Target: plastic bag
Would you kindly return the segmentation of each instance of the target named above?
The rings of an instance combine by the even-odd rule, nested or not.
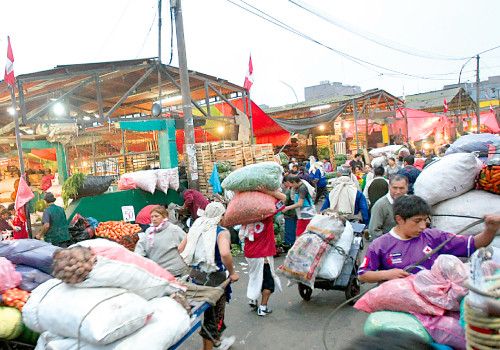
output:
[[[431,205],[433,205],[444,200],[456,197],[469,191],[474,188],[476,177],[482,169],[482,162],[472,154],[459,153],[446,156],[438,161],[427,166],[420,174],[417,178],[414,185],[414,193],[424,199]]]
[[[277,207],[276,199],[273,197],[264,193],[255,191],[251,191],[247,192],[242,192],[236,193],[229,203],[223,220],[223,226],[232,226],[240,224],[247,224],[261,221],[273,215],[283,208],[281,207]]]
[[[45,242],[33,239],[20,239],[22,240],[4,241],[0,242],[0,257],[5,257],[14,264],[21,264],[35,267],[44,272],[50,274],[52,262],[52,254],[59,248],[55,246]]]
[[[120,190],[130,190],[137,189],[137,187],[134,180],[132,178],[128,177],[122,177],[119,181],[117,189]]]
[[[489,145],[500,141],[500,137],[498,135],[486,133],[481,134],[476,134],[466,135],[462,136],[455,141],[447,150],[445,154],[447,155],[455,153],[464,153],[479,152],[479,157],[487,157],[488,155]]]
[[[178,167],[174,167],[176,168],[169,169],[169,187],[174,190],[177,191],[179,187],[179,174]]]
[[[0,257],[0,294],[4,292],[9,289],[17,287],[22,282],[22,277],[20,273],[16,271],[13,264],[8,260],[6,258]]]
[[[321,278],[330,279],[334,279],[339,276],[345,262],[346,256],[342,254],[336,249],[332,248],[328,253],[321,268],[317,276]],[[346,222],[344,230],[339,239],[335,244],[336,247],[340,247],[347,254],[351,247],[354,237],[354,232],[352,226],[349,222]]]
[[[82,186],[78,189],[78,193],[77,197],[95,196],[103,193],[107,191],[113,181],[113,177],[109,176],[86,176]]]
[[[318,235],[322,238],[330,241],[331,245],[338,241],[341,235],[345,228],[344,222],[340,219],[338,215],[335,216],[327,215],[316,214],[311,220],[306,229],[306,231],[310,233],[314,233]]]
[[[468,292],[468,289],[463,286],[463,282],[467,279],[467,271],[465,265],[456,256],[443,254],[436,259],[431,269],[418,272],[414,278],[413,285],[417,293],[431,303],[447,310],[459,311],[461,301]]]
[[[142,328],[130,335],[108,345],[94,345],[81,342],[79,347],[77,339],[65,338],[46,332],[41,335],[39,343],[42,349],[61,350],[124,350],[137,349],[160,350],[168,349],[182,339],[182,337],[190,330],[190,320],[188,315],[178,303],[169,297],[154,299],[148,303],[154,307],[154,313],[150,321]]]
[[[384,331],[406,332],[412,334],[421,338],[428,343],[432,342],[432,338],[416,317],[406,313],[386,311],[378,311],[369,315],[365,323],[364,330],[365,334],[370,335],[376,334],[377,332]]]
[[[39,333],[49,331],[62,337],[79,338],[86,342],[94,344],[108,344],[129,335],[144,326],[154,312],[154,308],[143,298],[122,288],[76,288],[66,284],[57,279],[52,279],[42,284],[32,292],[22,311],[23,320],[27,327]]]
[[[139,171],[130,173],[126,173],[122,175],[121,179],[128,178],[132,179],[136,186],[140,189],[153,194],[155,192],[157,180],[157,175],[156,170],[145,170],[143,171]]]
[[[236,170],[227,176],[222,183],[222,188],[234,191],[250,191],[254,190],[259,186],[264,186],[270,190],[276,190],[281,186],[282,180],[283,169],[277,162],[262,162],[260,163],[252,164]]]
[[[411,313],[417,318],[421,324],[427,331],[435,342],[441,344],[449,346],[456,350],[465,350],[466,348],[465,329],[461,327],[457,318],[445,315],[441,316],[434,316]]]
[[[446,310],[430,303],[416,292],[413,286],[413,281],[416,275],[412,275],[407,277],[390,280],[373,289],[369,290],[364,296],[360,298],[354,306],[357,309],[369,313],[377,311],[388,311],[411,312],[434,315],[443,315]]]
[[[91,231],[87,230],[86,229],[86,223],[84,218],[77,218],[79,219],[75,222],[70,224],[68,228],[69,234],[70,232],[71,241],[75,243],[81,241],[90,239],[91,237]]]
[[[457,233],[466,226],[484,216],[485,214],[500,215],[500,196],[492,193],[480,190],[471,190],[461,196],[443,201],[432,207],[432,215],[431,226],[442,230],[446,232]],[[485,228],[484,223],[475,226],[465,231],[463,235],[475,235],[483,232]],[[496,233],[500,235],[500,228]]]
[[[34,267],[23,265],[17,265],[15,268],[16,271],[20,273],[22,277],[22,281],[19,285],[19,289],[21,289],[30,292],[41,284],[54,277],[41,271]]]
[[[73,285],[78,288],[101,287],[116,287],[125,288],[148,300],[165,295],[169,295],[185,288],[180,284],[176,282],[174,276],[153,261],[135,254],[122,246],[116,247],[91,247],[92,250],[97,257],[97,261],[90,272],[85,281]]]
[[[386,146],[379,148],[375,148],[370,151],[368,153],[374,157],[379,157],[389,153],[394,154],[398,152],[403,146],[399,145],[388,145],[390,146]]]
[[[304,284],[314,290],[314,282],[324,260],[330,248],[328,242],[321,238],[316,234],[306,232],[297,238],[294,244],[288,253],[283,264],[279,267],[278,272],[286,277],[291,281]]]
[[[166,194],[167,194],[170,184],[170,169],[158,169],[157,171],[156,169],[157,178],[156,189],[160,190]]]

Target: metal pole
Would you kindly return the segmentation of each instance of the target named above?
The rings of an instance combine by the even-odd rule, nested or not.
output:
[[[15,126],[16,142],[18,153],[20,173],[20,177],[25,177],[25,168],[23,154],[21,137],[20,133],[18,116],[17,111],[17,107],[16,98],[15,94],[14,87],[9,85],[11,95],[12,107],[14,112],[13,114]],[[29,235],[30,238],[33,238],[31,224],[30,214],[29,207],[29,202],[24,206],[25,210]]]
[[[179,65],[181,88],[183,107],[184,133],[186,149],[188,156],[188,167],[189,171],[188,182],[191,189],[199,189],[198,178],[198,171],[197,164],[195,143],[194,124],[191,104],[190,85],[188,73],[186,49],[185,45],[181,4],[181,0],[177,0],[175,1],[171,1],[171,7],[174,7],[177,41]]]
[[[248,102],[249,118],[251,130],[251,144],[254,144],[254,133],[253,124],[252,111],[251,102],[250,91],[247,92]]]
[[[357,105],[355,100],[353,98],[352,102],[353,106],[353,111],[355,127],[355,135],[356,139],[357,151],[356,153],[359,153],[360,149],[359,148],[359,139],[357,121]]]
[[[96,152],[94,136],[94,132],[92,130],[91,134],[92,148],[93,168],[94,175],[97,175],[97,171],[95,154]]]
[[[478,54],[476,57],[477,61],[476,82],[476,112],[477,130],[477,134],[481,133],[480,130],[480,97],[479,87],[480,83],[479,72],[479,60],[480,56]]]
[[[409,134],[409,128],[408,123],[407,112],[406,99],[404,102],[404,113],[405,123],[406,135],[408,146],[410,141]]]
[[[159,15],[158,26],[158,64],[161,65],[161,34],[162,18],[161,14],[162,4],[162,0],[158,0],[158,11]],[[158,89],[159,93],[158,97],[159,101],[158,102],[161,108],[160,110],[162,111],[162,89],[161,72],[158,66]],[[162,114],[162,112],[160,112],[160,117]]]

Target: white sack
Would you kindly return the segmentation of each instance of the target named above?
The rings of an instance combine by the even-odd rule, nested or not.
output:
[[[48,331],[63,337],[78,338],[80,325],[80,339],[93,344],[108,344],[129,335],[145,325],[148,319],[154,312],[154,307],[142,298],[121,288],[75,288],[57,279],[51,279],[34,289],[23,309],[22,314],[25,325],[32,330],[39,333]]]
[[[426,167],[417,178],[414,187],[414,193],[427,201],[431,206],[442,201],[459,196],[473,189],[475,185],[475,179],[482,167],[482,162],[472,154],[462,153],[458,153],[445,156],[438,161]]]
[[[160,350],[168,349],[179,341],[190,330],[190,319],[186,311],[174,300],[168,297],[150,300],[149,304],[154,307],[155,311],[150,321],[143,327],[130,335],[115,342],[105,345],[94,345],[81,342],[78,348],[78,339],[60,337],[49,332],[45,332],[41,334],[37,344],[36,350],[124,350],[137,349]]]
[[[179,187],[179,174],[178,167],[174,167],[176,168],[168,169],[170,174],[170,180],[169,187],[174,190],[177,191]]]
[[[116,242],[108,239],[102,238],[93,238],[95,239],[91,239],[78,242],[70,246],[70,248],[79,246],[88,248],[104,246],[105,247],[123,247],[123,246]]]
[[[487,214],[500,215],[500,196],[492,193],[480,190],[472,190],[462,195],[439,203],[432,207],[432,227],[440,229],[446,232],[456,233],[468,225]],[[464,234],[480,234],[485,228],[484,224],[480,224],[466,231]],[[441,215],[454,215],[452,216],[439,216]],[[498,236],[500,233],[500,229],[497,233]]]
[[[332,246],[319,272],[317,277],[328,279],[334,279],[339,276],[344,264],[346,257],[342,255]],[[347,221],[343,232],[339,240],[335,244],[335,246],[340,247],[347,253],[349,252],[354,238],[354,232],[351,224]]]
[[[369,153],[371,155],[375,157],[379,157],[389,153],[394,154],[398,152],[403,146],[401,145],[389,145],[384,147],[372,149]]]
[[[169,188],[171,175],[170,174],[170,169],[157,169],[156,172],[157,178],[156,189],[160,190],[166,194],[167,194]]]
[[[149,192],[153,194],[155,192],[157,181],[157,175],[156,170],[143,170],[145,171],[140,171],[129,173],[123,174],[121,178],[130,178],[133,180],[137,187],[145,191]]]

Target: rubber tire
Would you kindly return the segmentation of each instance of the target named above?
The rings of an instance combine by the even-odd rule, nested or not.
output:
[[[299,293],[302,298],[307,301],[309,301],[311,298],[312,293],[312,289],[309,287],[303,284],[299,283],[298,286]]]
[[[348,284],[346,288],[345,293],[346,300],[348,300],[360,294],[360,284],[357,275],[351,274]],[[356,301],[354,300],[349,302],[349,305],[354,305]]]

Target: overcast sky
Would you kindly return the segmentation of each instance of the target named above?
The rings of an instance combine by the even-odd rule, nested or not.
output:
[[[189,69],[222,78],[241,86],[248,66],[248,57],[252,54],[255,81],[251,91],[253,100],[258,104],[276,106],[297,102],[290,86],[295,90],[299,101],[304,100],[304,87],[316,85],[321,81],[340,82],[347,85],[359,85],[363,90],[379,88],[398,96],[403,95],[403,86],[407,95],[415,93],[441,89],[443,85],[457,83],[460,69],[469,57],[499,45],[500,0],[426,0],[416,1],[384,0],[380,1],[292,0],[321,15],[313,14],[287,0],[243,0],[252,7],[239,0],[182,0],[188,65]],[[15,58],[14,68],[16,75],[50,69],[58,65],[131,59],[157,56],[158,23],[157,0],[80,0],[14,1],[0,0],[0,66],[5,67],[7,35],[10,35]],[[500,74],[500,48],[481,55],[480,65],[481,79]],[[163,1],[162,62],[168,63],[170,56],[170,24],[169,1]],[[306,39],[270,23],[255,15],[244,10],[234,4],[244,7],[263,16],[270,15],[290,29],[310,38]],[[461,81],[475,81],[476,60],[471,60],[463,70]],[[355,63],[334,50],[365,61]],[[172,65],[178,66],[175,38]]]

